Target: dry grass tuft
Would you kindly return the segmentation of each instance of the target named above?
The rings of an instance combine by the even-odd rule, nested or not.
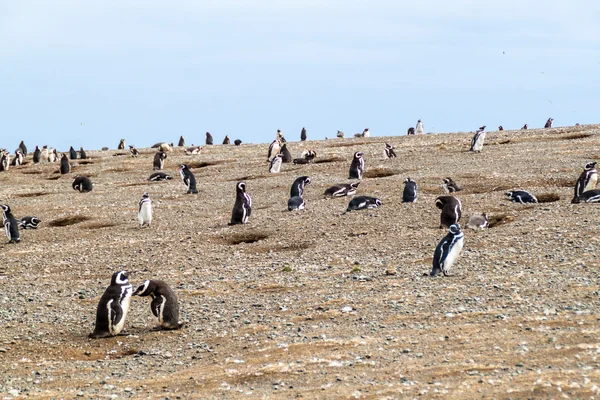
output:
[[[86,221],[91,220],[91,218],[86,216],[78,215],[74,215],[76,216],[65,217],[53,220],[48,223],[48,226],[53,227],[61,227],[68,226],[80,223]]]
[[[547,194],[543,194],[536,196],[537,198],[539,203],[548,203],[555,202],[560,200],[560,196],[558,194],[554,193],[545,193]]]
[[[354,141],[337,141],[339,142],[335,142],[327,146],[328,147],[336,148],[337,147],[348,147],[360,145],[365,144],[364,142]]]
[[[21,173],[23,174],[30,175],[37,174],[41,174],[44,172],[40,170],[22,170]]]
[[[498,215],[493,215],[488,217],[488,220],[489,228],[492,228],[514,222],[515,218],[514,216],[505,214],[496,214]]]
[[[86,225],[81,228],[90,229],[99,229],[109,227],[113,227],[119,225],[118,223],[107,221],[101,221],[97,222],[94,222]]]
[[[204,168],[210,166],[223,164],[227,161],[225,160],[217,160],[213,161],[201,161],[203,162],[197,161],[193,161],[186,164],[189,168],[193,169]]]
[[[243,243],[255,243],[259,241],[263,240],[269,237],[269,235],[265,233],[257,232],[250,232],[246,233],[237,233],[224,238],[227,243],[231,245],[237,245]]]
[[[29,193],[14,194],[13,197],[25,198],[42,196],[47,195],[50,193],[48,192],[33,192]]]
[[[327,158],[316,158],[312,161],[316,164],[324,163],[341,162],[346,161],[344,158],[340,157],[329,157]]]
[[[592,134],[589,134],[579,133],[577,134],[573,134],[560,137],[560,140],[571,140],[584,139],[592,136]]]
[[[399,171],[396,171],[385,168],[374,168],[365,172],[363,175],[364,178],[378,178],[387,177],[400,174],[399,173]]]
[[[81,165],[94,164],[94,161],[86,159],[82,160],[77,161],[77,164]]]
[[[61,175],[56,175],[58,176],[54,176],[46,178],[48,180],[57,180],[61,178]]]
[[[102,172],[112,172],[116,173],[127,172],[131,171],[134,169],[132,167],[128,167],[118,166],[120,167],[115,167],[106,169]]]

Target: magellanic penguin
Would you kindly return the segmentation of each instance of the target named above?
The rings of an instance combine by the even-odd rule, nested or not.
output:
[[[43,162],[47,162],[48,160],[48,146],[46,145],[45,144],[42,148],[40,155],[40,161]]]
[[[242,224],[246,224],[251,214],[251,210],[252,202],[250,195],[246,191],[246,182],[238,182],[236,186],[236,198],[232,212],[232,216],[229,225]]]
[[[146,191],[139,202],[138,216],[138,220],[141,227],[147,226],[148,228],[151,226],[153,214],[152,207],[152,202],[148,193]]]
[[[162,151],[158,151],[155,155],[154,157],[153,164],[153,169],[156,170],[162,170],[164,167],[164,161],[167,157],[166,153]]]
[[[470,151],[475,152],[481,152],[483,147],[486,134],[485,130],[485,126],[483,126],[479,128],[479,129],[474,135],[471,141]]]
[[[290,197],[296,197],[294,196],[303,197],[305,186],[311,183],[311,179],[307,176],[301,176],[296,179],[293,183],[291,187],[290,193]]]
[[[20,236],[19,232],[18,227],[19,226],[17,221],[12,214],[11,210],[9,206],[5,204],[1,204],[0,207],[3,213],[3,223],[6,235],[9,241],[8,243],[20,243]]]
[[[407,135],[415,135],[415,128],[413,127],[409,127],[407,130]]]
[[[0,151],[0,171],[6,171],[9,169],[10,163],[10,156],[8,152],[3,149],[1,150]]]
[[[230,144],[230,140],[228,136],[226,135],[222,143],[224,145],[228,145]]]
[[[194,175],[187,165],[181,163],[180,168],[180,175],[184,184],[187,188],[187,194],[196,194],[199,192],[196,188],[196,179]]]
[[[552,127],[553,119],[554,118],[548,118],[548,119],[545,124],[544,128],[550,128]]]
[[[302,197],[298,196],[293,196],[295,197],[291,197],[288,201],[288,211],[301,210],[305,209],[306,205],[305,201]]]
[[[111,279],[111,283],[100,299],[97,310],[96,317],[95,330],[88,336],[91,338],[104,338],[118,335],[122,331],[129,308],[133,290],[131,285],[128,280],[128,271],[120,271],[113,274]]]
[[[505,193],[511,201],[518,203],[524,204],[525,203],[537,203],[538,201],[536,197],[534,195],[527,191],[523,190],[515,190],[513,191],[509,191]]]
[[[24,157],[27,155],[27,148],[25,144],[24,145],[24,141],[21,141],[19,145],[19,149],[20,148],[22,153]]]
[[[288,163],[292,162],[292,156],[290,152],[287,148],[287,144],[285,143],[281,146],[280,151],[281,156],[282,154],[282,162],[284,163]]]
[[[71,167],[69,159],[66,154],[63,154],[61,158],[60,167],[60,172],[61,174],[65,174],[70,173],[71,169]]]
[[[58,160],[58,154],[56,149],[51,148],[50,150],[49,148],[48,158],[48,162],[54,163],[55,162]]]
[[[279,173],[282,163],[282,158],[283,158],[282,154],[277,154],[271,161],[270,163],[269,170],[270,173]]]
[[[462,205],[459,199],[453,196],[441,196],[436,199],[435,204],[437,208],[441,209],[440,224],[440,228],[449,227],[453,224],[458,223],[462,215]]]
[[[196,155],[200,153],[202,149],[200,146],[193,146],[195,147],[190,147],[186,148],[185,153],[187,155]]]
[[[11,166],[19,166],[23,164],[24,157],[21,149],[19,148],[18,147],[15,151],[15,155],[11,163]]]
[[[596,203],[600,202],[600,189],[591,189],[593,190],[586,191],[576,198],[572,200],[572,203]]]
[[[407,178],[406,178],[404,182],[404,186],[402,202],[405,203],[410,202],[412,203],[417,201],[418,195],[418,187],[416,182],[409,177]]]
[[[483,214],[475,214],[470,217],[467,223],[466,227],[472,229],[484,229],[489,227],[489,221],[486,213],[481,213]]]
[[[212,135],[208,132],[206,132],[206,139],[205,141],[206,145],[213,145],[213,139]]]
[[[24,229],[37,229],[40,223],[41,223],[41,219],[37,217],[33,216],[24,216],[19,222],[19,226]]]
[[[276,139],[279,140],[280,144],[286,143],[286,140],[284,136],[283,135],[282,131],[279,128],[277,131]]]
[[[415,132],[417,134],[424,134],[424,128],[421,120],[419,119],[416,125]]]
[[[462,189],[459,185],[454,182],[452,178],[448,177],[444,179],[443,180],[443,187],[445,192],[448,193],[453,193],[459,191],[463,190]]]
[[[300,138],[301,141],[306,141],[307,139],[307,132],[304,126],[301,131]]]
[[[355,194],[358,186],[361,182],[356,182],[354,183],[344,184],[340,184],[329,187],[324,193],[324,197],[338,197],[351,196]]]
[[[124,150],[125,148],[125,139],[120,139],[119,145],[118,146],[118,150]]]
[[[83,147],[80,147],[79,156],[80,154],[80,159],[87,159],[87,155]]]
[[[129,148],[131,157],[136,158],[139,156],[139,152],[133,145],[129,145]]]
[[[521,129],[522,130],[528,130],[528,125],[526,122],[526,125],[525,123]]]
[[[363,175],[364,169],[364,161],[362,152],[355,152],[353,158],[349,171],[349,179],[357,179],[361,180]]]
[[[169,175],[163,172],[154,172],[148,179],[148,181],[159,181],[172,180],[172,176]]]
[[[36,164],[40,162],[41,158],[41,152],[38,145],[36,147],[33,154],[33,160],[34,164]]]
[[[502,125],[498,126],[498,131],[503,131],[504,129]]]
[[[376,208],[382,205],[382,201],[378,198],[373,197],[369,196],[357,196],[350,201],[347,208],[346,213],[357,210],[369,209]]]
[[[592,190],[596,188],[598,177],[597,171],[595,167],[597,163],[595,162],[590,162],[585,165],[584,170],[579,177],[576,183],[574,190],[574,197],[572,203],[576,202],[575,200],[580,196],[586,191]]]
[[[184,147],[185,145],[185,141],[183,136],[180,136],[178,143],[178,147]]]
[[[237,139],[234,141],[234,145],[236,146],[240,146],[242,143],[243,142],[239,139]]]
[[[83,193],[92,191],[93,187],[91,180],[86,176],[83,176],[77,175],[74,180],[72,184],[73,189]]]
[[[72,147],[74,146],[70,146],[69,153],[70,159],[73,160],[77,159],[77,151]]]
[[[435,250],[433,260],[433,267],[430,276],[435,276],[441,273],[445,276],[448,276],[451,268],[459,256],[464,244],[464,235],[459,224],[455,223],[450,225],[448,234],[440,241]]]
[[[362,133],[356,133],[354,136],[358,138],[359,137],[369,137],[370,135],[369,129],[367,128],[365,128]]]
[[[299,158],[294,159],[293,162],[295,164],[307,164],[313,162],[314,158],[316,158],[316,154],[317,154],[315,150],[304,150]]]
[[[278,154],[280,153],[281,144],[278,139],[276,139],[270,144],[268,152],[267,161],[272,161],[272,157],[274,157]]]
[[[336,137],[338,138],[342,138],[343,140],[344,136],[344,132],[339,130],[337,130]]]
[[[180,329],[184,325],[179,319],[179,309],[177,297],[172,289],[164,281],[158,280],[146,280],[143,284],[136,289],[133,295],[142,296],[151,296],[152,300],[151,305],[151,310],[153,314],[158,320],[158,329],[171,330]]]
[[[387,143],[385,143],[385,147],[384,151],[387,158],[395,158],[397,157],[393,146]]]

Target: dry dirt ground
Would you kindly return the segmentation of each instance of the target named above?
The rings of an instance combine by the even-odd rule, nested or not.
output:
[[[24,231],[19,245],[0,244],[0,396],[7,398],[244,398],[373,399],[396,398],[600,398],[599,274],[600,215],[597,204],[571,204],[572,188],[587,161],[600,159],[600,125],[541,130],[489,132],[481,155],[468,152],[471,133],[317,141],[288,144],[295,157],[304,149],[316,149],[320,163],[302,166],[284,164],[280,174],[269,174],[265,160],[268,145],[206,146],[198,156],[186,156],[180,148],[168,155],[165,170],[175,176],[171,182],[150,183],[153,149],[144,149],[138,159],[115,155],[118,151],[90,151],[90,163],[76,165],[69,176],[57,175],[58,164],[29,164],[0,174],[0,200],[11,205],[15,216],[36,215],[44,221],[37,231]],[[148,298],[133,298],[123,336],[96,340],[86,337],[93,329],[97,303],[115,270],[129,269],[134,287],[151,278],[166,280],[178,294],[185,326],[181,331],[156,332]],[[463,227],[469,214],[486,211],[498,224],[485,231],[465,230],[465,247],[450,277],[428,278],[434,248],[447,231],[439,229],[439,211],[433,204],[447,175],[462,185]],[[329,185],[346,182],[353,151],[364,151],[367,171],[357,194],[380,196],[382,208],[342,214],[350,198],[324,199],[322,193]],[[238,180],[244,180],[253,199],[252,216],[248,225],[228,227]],[[307,210],[284,213],[292,181],[303,174],[313,178],[306,190]],[[505,190],[522,187],[547,200],[558,194],[560,200],[527,206],[508,202]],[[154,225],[149,229],[137,228],[137,202],[146,190],[154,201]],[[198,180],[199,195],[186,195],[176,167],[184,162],[192,166]],[[421,193],[416,204],[401,204],[403,180],[409,176],[418,182]],[[74,174],[89,174],[95,185],[92,193],[81,194],[70,188]],[[384,141],[395,145],[398,159],[383,159]]]

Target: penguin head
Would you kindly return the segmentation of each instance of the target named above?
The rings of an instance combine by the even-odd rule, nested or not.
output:
[[[362,158],[363,154],[362,152],[355,152],[354,157],[355,159],[359,159]]]
[[[151,282],[150,280],[147,280],[134,291],[133,296],[146,296],[150,294],[153,290],[150,286]]]
[[[597,163],[595,162],[590,162],[585,165],[585,170],[589,170],[594,169]]]
[[[189,169],[187,165],[185,164],[181,164],[179,167],[181,171],[185,171]]]
[[[445,178],[444,177],[443,181],[445,184],[449,184],[452,183],[452,179],[449,177]]]
[[[376,198],[374,202],[375,205],[377,206],[381,206],[383,204],[381,200],[378,198]]]
[[[5,212],[9,212],[11,211],[9,206],[5,204],[1,204],[0,207]]]
[[[237,187],[237,189],[243,192],[247,191],[246,190],[246,183],[244,182],[238,182]]]
[[[357,188],[360,183],[361,182],[354,182],[356,183],[351,183],[350,186],[351,188],[356,189],[357,189]]]
[[[386,149],[393,149],[393,146],[387,143],[385,143]]]
[[[452,224],[451,224],[449,228],[449,232],[454,235],[455,235],[461,232],[461,229],[460,224],[456,223]]]
[[[120,271],[114,273],[111,280],[111,285],[120,285],[127,284],[128,282],[128,277],[129,273],[126,271]]]
[[[300,178],[303,180],[303,181],[305,185],[307,185],[311,183],[311,178],[307,176],[304,176]]]
[[[145,192],[144,194],[143,192],[142,198],[149,198],[149,193]]]
[[[499,132],[500,131],[504,130],[503,126],[501,124],[498,128]]]
[[[509,191],[504,194],[507,196],[508,196],[508,198],[512,200],[514,195],[514,191]]]
[[[415,182],[409,177],[405,179],[404,182],[405,185],[411,182]]]

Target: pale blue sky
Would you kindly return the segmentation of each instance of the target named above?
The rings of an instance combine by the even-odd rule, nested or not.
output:
[[[521,0],[429,0],[408,2],[396,0],[185,1],[127,0],[111,1],[55,0],[0,0],[0,147],[15,148],[21,138],[31,147],[46,144],[64,149],[71,145],[94,149],[104,146],[115,147],[121,137],[141,148],[159,141],[176,141],[183,134],[188,143],[204,144],[204,133],[209,130],[219,143],[225,135],[255,143],[271,141],[279,127],[288,140],[297,140],[304,125],[311,140],[334,136],[338,128],[350,135],[369,126],[372,136],[404,134],[421,117],[428,132],[470,131],[483,124],[494,129],[501,123],[505,128],[541,127],[549,116],[554,118],[557,126],[600,122],[600,2],[592,0],[559,1]]]

